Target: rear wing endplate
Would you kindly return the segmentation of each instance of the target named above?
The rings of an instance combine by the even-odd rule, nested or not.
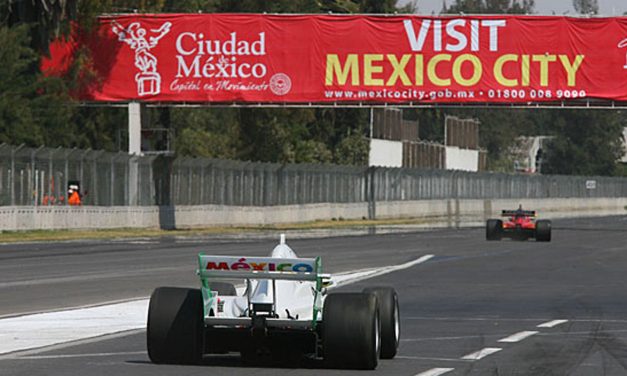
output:
[[[209,279],[220,278],[229,279],[233,278],[256,279],[287,280],[316,281],[320,278],[326,278],[321,273],[321,262],[319,257],[315,258],[295,258],[247,257],[211,256],[212,255],[199,254],[199,265],[198,274],[203,279]]]

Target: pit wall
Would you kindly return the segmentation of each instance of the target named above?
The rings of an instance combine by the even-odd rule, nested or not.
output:
[[[259,207],[208,205],[168,207],[109,207],[87,206],[79,207],[57,206],[10,206],[0,207],[0,231],[72,229],[155,228],[194,228],[218,226],[267,225],[337,219],[367,219],[370,211],[378,219],[416,218],[422,219],[425,225],[436,227],[452,227],[481,225],[486,219],[499,216],[502,209],[516,209],[520,203],[525,209],[536,210],[539,217],[549,219],[573,217],[605,216],[626,214],[627,198],[552,198],[546,199],[453,200],[389,201],[378,201],[370,209],[368,203],[331,203]]]

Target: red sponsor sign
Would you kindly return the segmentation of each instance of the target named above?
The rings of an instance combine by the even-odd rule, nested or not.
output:
[[[97,33],[82,42],[92,50],[98,81],[80,96],[85,100],[118,101],[285,103],[355,103],[492,102],[496,103],[557,101],[581,98],[595,98],[620,101],[627,101],[627,17],[609,18],[582,18],[527,16],[483,16],[461,17],[289,15],[231,14],[182,14],[138,15],[134,14],[100,18]],[[52,57],[43,62],[44,69],[62,70],[70,47],[59,43],[52,46]]]

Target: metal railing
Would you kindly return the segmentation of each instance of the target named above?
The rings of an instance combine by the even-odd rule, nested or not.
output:
[[[0,148],[0,205],[58,205],[67,203],[67,186],[69,181],[80,181],[84,205],[114,206],[187,205],[217,204],[222,205],[262,206],[319,203],[341,203],[404,200],[418,200],[460,198],[469,199],[583,197],[627,197],[627,178],[504,174],[481,172],[469,172],[429,169],[389,168],[302,164],[278,164],[194,158],[172,158],[161,156],[131,156],[127,154],[90,150],[16,147],[3,144]]]

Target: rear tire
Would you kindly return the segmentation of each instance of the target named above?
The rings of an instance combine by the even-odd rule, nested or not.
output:
[[[492,241],[493,240],[501,240],[503,229],[503,224],[502,220],[494,219],[489,219],[486,223],[486,240]]]
[[[546,242],[550,242],[551,240],[551,221],[549,220],[540,220],[536,222],[535,236],[536,240],[537,241]]]
[[[397,353],[400,339],[400,313],[397,293],[392,287],[375,287],[373,288],[367,288],[362,291],[365,293],[371,293],[375,294],[377,298],[381,325],[381,353],[380,355],[382,359],[393,359]]]
[[[147,347],[149,357],[153,363],[178,364],[197,364],[201,362],[203,351],[202,347],[203,319],[202,296],[200,290],[194,289],[167,287],[160,287],[155,290],[151,297],[149,306],[147,328]]]
[[[372,294],[360,293],[334,293],[328,295],[325,301],[323,309],[323,326],[322,331],[324,359],[333,367],[359,369],[376,369],[380,352],[380,324],[376,296]]]

